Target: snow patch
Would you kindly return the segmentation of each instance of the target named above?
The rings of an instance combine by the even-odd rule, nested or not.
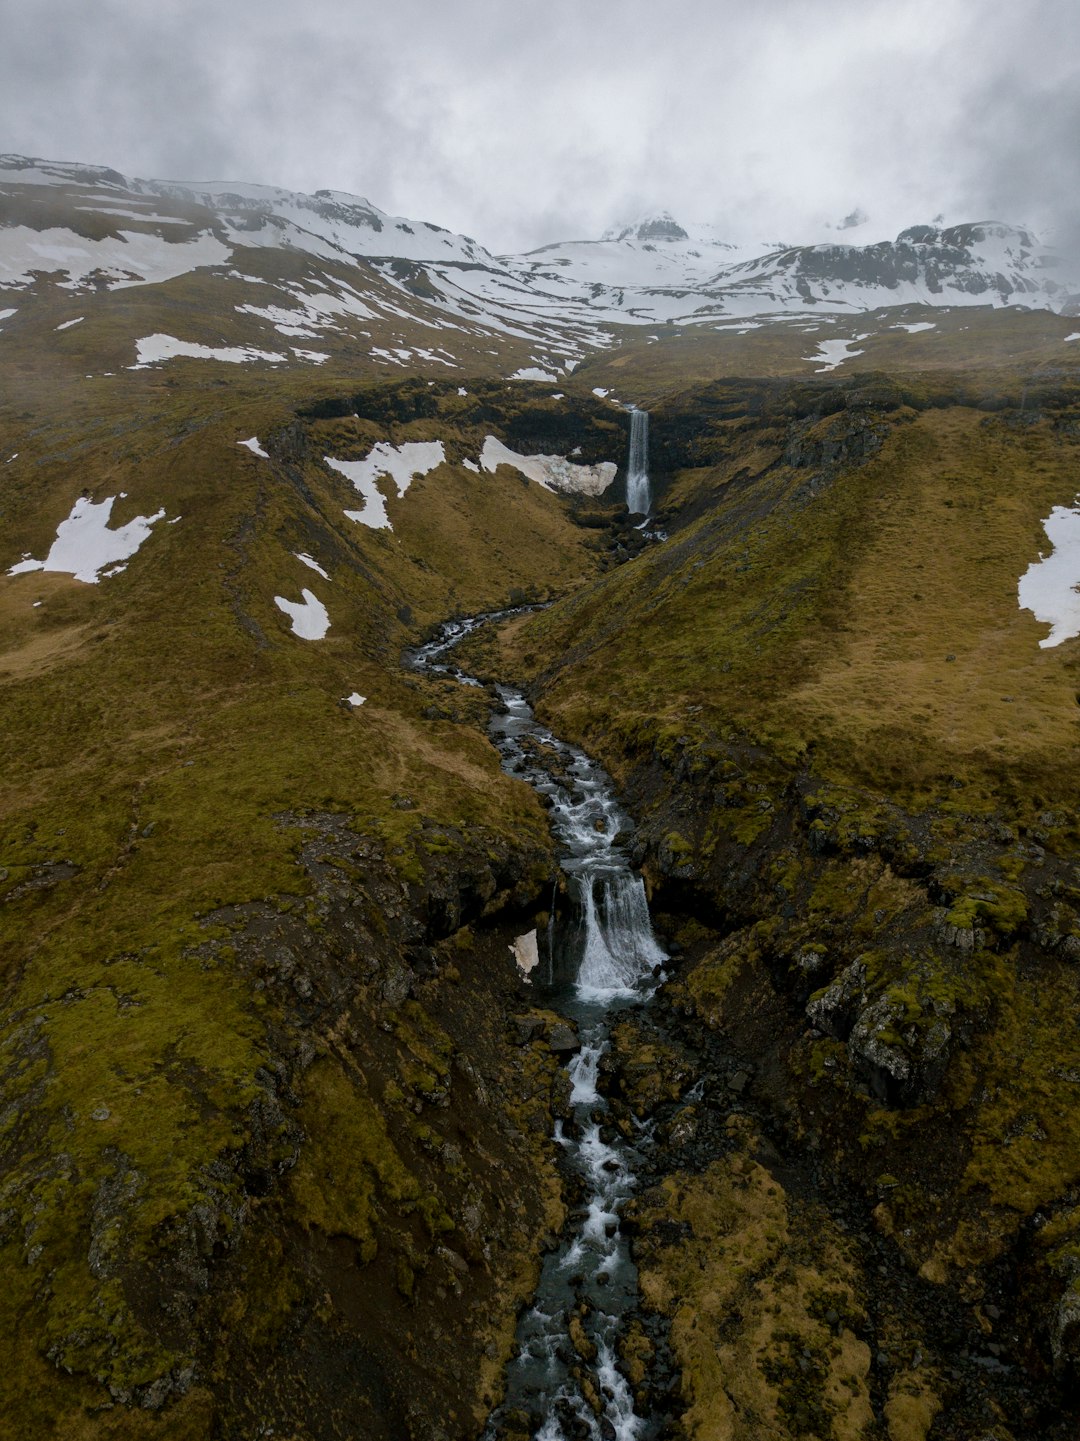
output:
[[[378,477],[387,475],[395,482],[398,498],[403,497],[413,479],[426,474],[446,460],[442,441],[428,442],[408,442],[396,447],[388,442],[378,443],[363,461],[340,461],[327,456],[323,458],[328,466],[346,476],[366,501],[362,511],[345,511],[346,517],[373,528],[393,529],[386,510],[385,499],[376,482]]]
[[[247,448],[255,455],[261,458],[269,459],[268,453],[260,446],[257,436],[254,436],[248,439],[238,441],[237,444]]]
[[[4,244],[0,262],[0,284],[31,285],[37,272],[67,274],[66,288],[74,289],[102,281],[110,290],[145,284],[160,283],[202,267],[221,264],[229,260],[233,251],[209,233],[201,233],[186,241],[167,240],[153,233],[127,231],[99,240],[91,240],[63,227],[39,231],[25,226],[11,226],[4,230]]]
[[[140,369],[175,358],[181,357],[210,359],[232,363],[243,363],[260,360],[270,363],[280,363],[289,359],[284,354],[260,351],[251,347],[213,347],[183,341],[163,333],[136,339],[137,363],[127,369]]]
[[[305,553],[294,553],[297,559],[329,581],[330,577],[323,567],[309,555]]]
[[[1069,334],[1064,338],[1064,342],[1067,343],[1080,340],[1080,331]]]
[[[1043,525],[1053,547],[1052,552],[1030,566],[1018,583],[1019,608],[1032,611],[1037,620],[1051,625],[1050,634],[1039,642],[1041,648],[1050,648],[1080,634],[1080,503],[1072,507],[1054,507]]]
[[[324,638],[330,625],[327,609],[310,590],[303,588],[301,602],[292,602],[281,596],[274,596],[275,604],[291,618],[292,632],[303,639],[316,640]]]
[[[508,947],[523,978],[528,978],[530,974],[539,965],[539,954],[537,932],[535,929],[516,938],[514,942]]]
[[[926,321],[922,322],[908,323],[901,322],[896,324],[892,328],[903,330],[910,334],[933,330],[937,328],[936,323]]]
[[[537,381],[557,384],[558,376],[537,367],[518,368],[509,378],[513,380]]]
[[[113,575],[126,568],[123,563],[135,554],[149,535],[153,525],[166,516],[163,508],[151,516],[139,516],[115,530],[108,529],[108,522],[116,496],[96,503],[80,496],[69,515],[58,527],[55,539],[45,561],[39,561],[26,557],[8,571],[9,576],[40,570],[67,573],[86,583],[98,583],[102,575]]]
[[[81,316],[62,323],[54,328],[57,331],[63,331],[71,328],[83,322],[85,318]],[[3,313],[0,313],[0,318],[2,318]]]
[[[851,348],[858,343],[868,338],[865,334],[856,336],[851,340],[833,339],[819,342],[816,354],[801,358],[810,362],[821,360],[827,362],[817,368],[816,373],[821,373],[835,369],[847,360],[862,354],[864,350]]]
[[[357,708],[365,703],[366,697],[354,691],[345,699],[350,706]]]
[[[500,464],[509,466],[547,489],[598,497],[611,485],[618,467],[610,461],[594,465],[575,464],[565,457],[541,455],[525,456],[512,451],[495,437],[490,435],[485,439],[479,461],[484,470],[494,473]]]

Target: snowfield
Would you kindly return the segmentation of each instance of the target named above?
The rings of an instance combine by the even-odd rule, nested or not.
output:
[[[324,456],[325,463],[348,479],[366,501],[363,510],[343,512],[348,518],[374,529],[392,529],[384,497],[377,484],[378,477],[387,476],[393,480],[399,498],[404,496],[414,478],[427,474],[446,460],[442,441],[429,442],[409,442],[397,447],[387,442],[377,444],[363,461],[341,461]]]
[[[211,234],[200,233],[191,238],[173,239],[138,231],[121,231],[118,236],[93,241],[62,227],[38,231],[22,225],[4,228],[0,252],[0,285],[32,285],[35,275],[60,272],[67,277],[62,286],[69,289],[89,288],[94,280],[100,280],[110,289],[160,283],[202,267],[222,264],[230,258],[233,251]]]
[[[102,576],[112,576],[126,569],[126,563],[139,549],[148,537],[154,524],[165,517],[164,508],[150,516],[139,516],[115,530],[109,529],[108,523],[116,497],[110,497],[97,503],[85,498],[78,499],[68,517],[58,525],[55,541],[43,562],[26,557],[8,571],[9,575],[38,571],[69,573],[84,583],[98,583]]]
[[[296,558],[301,561],[304,565],[316,572],[326,580],[330,579],[329,575],[322,566],[309,555],[305,553],[294,553]]]
[[[330,620],[326,608],[310,590],[304,588],[301,593],[302,597],[301,602],[293,602],[281,596],[274,596],[275,605],[291,618],[291,629],[294,634],[304,639],[317,640],[324,638],[330,626]]]
[[[817,352],[813,355],[802,358],[811,363],[820,359],[827,363],[817,367],[816,374],[833,370],[847,360],[863,354],[863,350],[851,348],[860,342],[867,339],[869,335],[857,335],[851,340],[832,339],[819,342]]]
[[[1080,634],[1080,503],[1072,507],[1055,507],[1043,524],[1054,550],[1032,564],[1018,583],[1019,607],[1032,611],[1036,619],[1051,626],[1050,634],[1039,642],[1040,648],[1050,648]]]
[[[605,462],[595,465],[575,464],[565,457],[541,455],[523,456],[511,450],[495,437],[489,435],[485,440],[480,457],[480,465],[485,471],[494,472],[501,465],[510,466],[531,480],[550,490],[594,496],[602,494],[614,480],[618,467],[614,462]]]
[[[242,363],[259,360],[269,363],[281,363],[289,359],[285,354],[261,351],[250,347],[214,347],[183,341],[162,333],[136,339],[137,363],[128,369],[143,369],[174,358],[183,357],[209,359],[233,363]]]

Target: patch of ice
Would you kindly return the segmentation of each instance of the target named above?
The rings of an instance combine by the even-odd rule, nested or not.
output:
[[[557,383],[558,376],[537,367],[520,368],[509,377],[512,380],[526,380]]]
[[[1039,642],[1041,648],[1049,648],[1080,634],[1080,503],[1072,507],[1054,507],[1043,525],[1054,550],[1048,555],[1031,564],[1018,583],[1018,596],[1020,608],[1032,611],[1037,620],[1051,625],[1050,634]]]
[[[108,576],[118,571],[106,569],[133,556],[150,534],[151,527],[166,516],[163,508],[151,516],[139,516],[115,530],[108,529],[108,522],[116,496],[95,503],[80,496],[69,515],[58,527],[55,539],[45,561],[38,561],[28,557],[9,569],[9,575],[41,570],[68,573],[84,583],[98,583],[102,573]]]
[[[213,347],[183,341],[162,333],[136,339],[137,363],[127,369],[139,369],[179,357],[210,359],[232,363],[244,363],[254,361],[264,361],[268,363],[283,363],[289,358],[283,354],[262,351],[249,347]]]
[[[81,316],[62,323],[54,328],[57,331],[63,331],[73,327],[81,323],[86,318]]]
[[[324,638],[330,625],[327,609],[310,590],[303,588],[301,602],[292,602],[280,596],[274,596],[275,604],[291,618],[293,633],[305,639],[316,640]]]
[[[297,559],[307,566],[321,575],[325,579],[330,580],[328,573],[324,570],[322,566],[309,555],[305,553],[294,553]]]
[[[614,480],[617,470],[616,463],[606,462],[595,465],[575,464],[565,457],[540,455],[524,456],[512,451],[495,437],[490,435],[485,439],[479,461],[484,470],[494,473],[500,464],[509,466],[547,489],[594,496],[602,494]]]
[[[248,439],[238,441],[237,444],[247,448],[255,455],[261,458],[269,459],[268,453],[260,446],[257,436],[254,436]]]
[[[903,330],[910,334],[933,330],[937,328],[936,323],[925,321],[923,322],[907,323],[901,322],[896,324],[892,328]]]
[[[355,708],[362,706],[367,698],[354,691],[354,692],[345,698],[348,704]]]
[[[378,443],[363,461],[340,461],[327,456],[324,463],[345,476],[365,499],[363,511],[345,511],[347,517],[370,527],[393,529],[386,511],[385,500],[376,482],[378,477],[386,475],[394,481],[399,499],[405,494],[412,480],[429,472],[446,460],[442,441],[428,442],[408,442],[396,447],[388,442]]]

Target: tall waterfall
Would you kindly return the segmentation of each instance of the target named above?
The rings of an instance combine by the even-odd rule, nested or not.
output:
[[[648,435],[649,413],[635,408],[631,412],[631,427],[627,482],[627,504],[630,512],[648,516],[651,507],[651,492],[648,469]]]

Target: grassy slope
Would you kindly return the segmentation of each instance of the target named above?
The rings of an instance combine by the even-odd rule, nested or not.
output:
[[[87,1434],[112,1434],[115,1418],[82,1423],[82,1407],[124,1394],[187,1365],[199,1333],[142,1305],[140,1291],[168,1291],[160,1269],[196,1214],[228,1252],[253,1220],[245,1178],[270,1070],[279,1070],[304,1033],[324,1058],[307,1074],[287,1060],[301,1109],[261,1127],[265,1167],[289,1165],[302,1130],[301,1163],[270,1230],[352,1235],[361,1250],[390,1237],[390,1346],[403,1346],[414,1273],[438,1235],[508,1184],[475,1153],[444,1169],[448,1119],[415,1120],[454,1055],[470,1053],[460,1025],[474,1026],[480,1071],[507,1084],[499,1022],[474,1016],[463,996],[456,1041],[433,1019],[446,1004],[437,986],[411,1023],[397,1000],[367,999],[355,976],[304,1025],[255,974],[261,947],[234,940],[248,905],[307,914],[312,946],[341,946],[300,846],[319,831],[313,812],[343,818],[362,859],[336,859],[359,902],[360,944],[400,958],[411,902],[400,889],[420,882],[442,855],[517,857],[525,897],[548,846],[542,812],[529,790],[506,779],[472,718],[481,712],[449,684],[441,696],[399,669],[402,642],[442,615],[500,605],[513,590],[541,595],[579,580],[592,564],[555,496],[507,477],[443,468],[388,505],[396,530],[376,532],[342,519],[356,493],[317,461],[322,453],[363,455],[374,437],[424,438],[439,422],[353,432],[356,422],[313,423],[310,437],[292,418],[307,376],[243,375],[180,361],[166,373],[69,384],[24,376],[0,420],[14,462],[5,470],[4,519],[11,564],[24,550],[41,557],[78,494],[117,494],[113,525],[164,506],[176,525],[159,524],[124,573],[93,586],[42,572],[0,579],[4,815],[0,843],[5,1006],[4,1225],[7,1336],[19,1335],[19,1365],[6,1368],[4,1412],[21,1434],[87,1424]],[[285,1264],[272,1283],[248,1246],[244,1290],[264,1297],[268,1315],[237,1320],[230,1346],[256,1372],[302,1290]],[[121,1431],[205,1435],[209,1401],[190,1395],[157,1422],[151,1412],[132,1413]],[[298,599],[305,585],[327,603],[332,629],[319,643],[295,638],[273,595]],[[515,1276],[513,1257],[494,1266],[478,1257],[493,1324],[509,1324],[520,1274],[500,1300],[490,1280]],[[375,1025],[376,1017],[396,1037],[389,1049],[334,1040],[326,1028]],[[313,1170],[329,1147],[359,1192],[326,1193]],[[273,453],[265,462],[235,444],[255,432]],[[470,961],[465,937],[467,994],[491,985]],[[363,1097],[394,1082],[402,1110]],[[484,1380],[472,1374],[457,1386],[466,1407]],[[293,557],[308,551],[331,575],[326,582]],[[542,1186],[522,1215],[527,1246]],[[80,1378],[60,1385],[43,1355]],[[354,689],[368,698],[360,710],[340,703]],[[550,1081],[520,1081],[523,1099]],[[490,1172],[489,1194],[465,1183]],[[524,1146],[511,1135],[501,1167]],[[486,1322],[469,1328],[480,1348]]]
[[[654,456],[698,407],[698,446],[713,463],[674,474],[660,504],[672,537],[640,560],[507,629],[488,663],[536,684],[540,714],[602,758],[638,804],[660,898],[730,933],[686,970],[682,1002],[744,1046],[793,1131],[822,1151],[840,1185],[862,1187],[880,1227],[929,1281],[951,1287],[966,1275],[967,1298],[994,1295],[985,1267],[1006,1251],[1028,1268],[1021,1303],[1036,1351],[1068,1363],[1069,1284],[1076,1273],[1074,1190],[1080,1179],[1074,1117],[1079,981],[1062,945],[1080,933],[1075,855],[1080,809],[1075,763],[1080,640],[1040,650],[1046,628],[1017,607],[1017,579],[1046,546],[1041,519],[1076,495],[1078,399],[1064,387],[1055,407],[998,413],[964,405],[867,407],[856,382],[844,383],[846,408],[755,402],[721,421],[706,390],[653,410]],[[809,1026],[805,1007],[857,960],[865,974],[853,1012],[865,1031]],[[686,1394],[703,1418],[723,1411],[722,1381],[676,1329]],[[883,1075],[898,1057],[925,1076],[941,1026],[951,1034],[943,1078],[882,1100]],[[645,1266],[658,1296],[680,1288],[678,1247]],[[1037,1212],[1055,1219],[1033,1249],[1023,1237]],[[1014,389],[1018,377],[986,375],[985,389]]]

